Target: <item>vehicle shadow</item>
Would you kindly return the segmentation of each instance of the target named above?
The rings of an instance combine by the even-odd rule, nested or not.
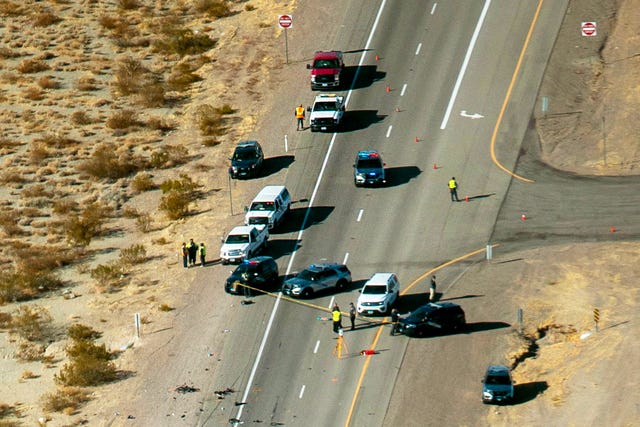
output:
[[[510,327],[511,325],[507,323],[503,322],[476,322],[474,323],[468,323],[462,328],[456,331],[447,330],[445,331],[431,331],[413,336],[410,338],[434,338],[442,336],[464,335],[473,333],[478,332],[485,331]]]
[[[308,208],[292,208],[287,214],[284,221],[272,230],[271,229],[270,234],[281,234],[297,232],[302,228],[304,219],[308,209],[309,210],[309,214],[305,229],[313,225],[321,223],[325,221],[335,208],[332,206],[316,206]]]
[[[461,299],[476,298],[484,297],[484,295],[480,294],[472,294],[454,297],[446,298],[440,298],[442,294],[438,293],[436,293],[436,300],[439,301],[452,301]]]
[[[264,177],[269,176],[275,174],[281,170],[289,167],[295,160],[295,156],[289,155],[285,155],[283,156],[277,156],[264,159],[261,173],[259,177]]]
[[[425,293],[417,293],[405,295],[400,296],[396,302],[395,307],[401,315],[409,313],[426,304],[429,302],[429,292]]]
[[[266,255],[270,256],[275,259],[285,256],[290,255],[293,251],[296,246],[297,239],[269,239],[267,249],[260,255]],[[299,244],[300,248],[303,245]]]
[[[384,115],[379,115],[377,110],[355,110],[351,111],[345,111],[340,128],[338,133],[343,133],[352,132],[364,129],[371,125],[382,121],[388,116]]]
[[[514,385],[514,397],[512,403],[514,405],[528,402],[534,399],[539,395],[544,393],[549,387],[547,381],[537,381],[535,382],[531,382],[520,384]]]
[[[386,187],[392,187],[407,184],[410,180],[415,178],[419,176],[422,172],[418,167],[414,166],[402,166],[398,167],[385,168],[385,172],[387,181]]]
[[[386,76],[386,72],[378,71],[377,65],[365,65],[360,67],[360,71],[358,72],[358,66],[346,66],[344,70],[344,82],[345,86],[355,89],[365,88],[370,86],[375,82],[384,79]],[[356,72],[357,73],[357,79],[356,80]]]

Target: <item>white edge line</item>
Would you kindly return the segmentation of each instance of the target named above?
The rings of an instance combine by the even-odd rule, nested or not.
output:
[[[262,339],[246,385],[241,402],[246,402],[249,394],[269,335],[277,309],[283,293],[279,292]],[[300,242],[310,214],[310,208],[312,207],[337,135],[337,133],[334,133],[328,148],[311,197],[300,229],[298,233],[297,242]],[[382,0],[375,19],[370,33],[364,48],[350,88],[345,101],[346,107],[354,90],[354,86],[369,48],[378,25],[387,0]],[[285,274],[288,275],[292,267],[298,247],[298,243],[296,243],[291,255]],[[241,417],[245,406],[244,405],[239,408],[235,418],[239,420]]]
[[[446,127],[455,101],[470,59],[473,50],[481,29],[482,25],[492,0],[486,0],[479,19],[477,23],[468,48],[462,65],[460,70],[448,105],[442,122],[440,128],[443,131]]]

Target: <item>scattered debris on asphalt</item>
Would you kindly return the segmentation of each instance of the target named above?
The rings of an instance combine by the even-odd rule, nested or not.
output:
[[[192,386],[188,386],[186,383],[182,385],[177,387],[176,387],[175,391],[179,392],[180,393],[191,393],[199,391],[201,389]]]
[[[236,391],[230,388],[225,388],[227,389],[216,391],[214,391],[214,393],[217,397],[220,400],[224,399],[224,397],[230,394],[235,392]]]

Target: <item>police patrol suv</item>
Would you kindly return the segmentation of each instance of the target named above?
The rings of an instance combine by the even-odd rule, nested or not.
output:
[[[322,94],[315,97],[313,106],[306,109],[310,112],[309,124],[312,132],[321,131],[336,130],[340,124],[345,111],[344,102],[344,97],[333,94]]]
[[[385,166],[378,151],[374,150],[364,150],[357,153],[356,159],[354,165],[354,182],[356,186],[373,185],[384,185],[386,181],[384,166]]]

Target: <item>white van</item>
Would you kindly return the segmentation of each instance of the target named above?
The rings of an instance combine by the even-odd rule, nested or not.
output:
[[[357,312],[360,314],[370,315],[375,314],[387,314],[391,309],[397,300],[399,295],[399,282],[397,276],[393,273],[375,273],[365,284],[360,292],[357,302]]]
[[[290,194],[285,186],[265,186],[253,200],[250,206],[245,209],[246,213],[244,221],[245,225],[257,225],[262,224],[267,225],[270,230],[278,225],[283,219],[284,215],[289,211],[291,202]]]

